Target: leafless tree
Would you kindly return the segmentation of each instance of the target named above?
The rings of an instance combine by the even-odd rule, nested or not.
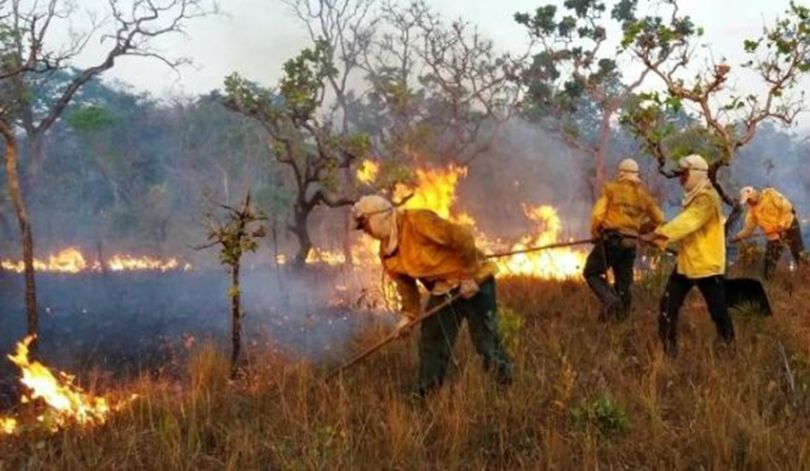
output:
[[[164,36],[184,33],[188,21],[216,12],[216,5],[210,0],[134,0],[125,3],[118,0],[109,0],[106,15],[101,20],[93,13],[87,12],[85,30],[72,28],[81,12],[77,3],[69,0],[4,0],[0,5],[0,37],[2,44],[0,55],[0,90],[4,106],[1,132],[6,143],[6,166],[9,191],[14,204],[22,235],[26,288],[26,307],[29,334],[36,334],[38,322],[33,271],[33,242],[29,214],[26,210],[23,193],[34,190],[36,177],[44,159],[43,145],[44,137],[82,87],[94,77],[113,67],[117,58],[125,56],[138,56],[158,60],[173,68],[188,63],[188,58],[166,56],[157,47],[157,41]],[[26,177],[21,185],[16,162],[18,151],[16,133],[18,125],[26,135],[26,149],[29,160]],[[75,58],[86,50],[89,42],[99,40],[104,51],[93,65],[76,69]],[[53,43],[53,37],[60,26],[70,30],[67,40],[59,44]]]

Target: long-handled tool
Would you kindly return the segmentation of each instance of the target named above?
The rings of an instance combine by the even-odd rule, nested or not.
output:
[[[756,306],[761,311],[764,316],[771,316],[773,313],[766,290],[760,281],[752,278],[729,278],[723,277],[726,296],[726,300],[728,308],[733,308],[747,304]],[[668,248],[663,250],[668,254],[677,256],[678,252],[673,249]],[[637,238],[640,243],[661,249],[655,245],[641,239]]]
[[[329,379],[360,362],[399,337],[399,328],[385,337],[376,344],[356,356],[329,374],[325,379]],[[487,258],[497,258],[504,257],[550,249],[593,243],[596,239],[584,239],[573,241],[550,244],[542,246],[532,247],[505,252],[484,255]],[[419,324],[459,299],[460,294],[452,296],[406,324],[401,329],[408,329]]]
[[[461,296],[459,293],[449,297],[445,300],[410,321],[395,331],[391,333],[374,345],[356,356],[341,366],[330,373],[325,379],[329,379],[360,362],[394,340],[398,338],[401,331],[409,329],[419,324],[459,299]]]
[[[567,247],[594,243],[598,239],[592,238],[588,239],[584,239],[566,242],[560,242],[541,246],[531,247],[504,252],[501,252],[485,255],[485,258],[498,258],[539,251],[557,248]]]

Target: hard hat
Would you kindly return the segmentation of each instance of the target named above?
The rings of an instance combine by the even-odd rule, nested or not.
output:
[[[757,192],[755,188],[751,186],[745,186],[740,191],[740,204],[746,204],[750,200],[757,197]]]
[[[376,195],[367,195],[360,198],[352,207],[351,214],[353,223],[352,226],[353,229],[361,229],[364,222],[374,215],[383,213],[389,211],[394,208],[393,204],[384,197]]]
[[[679,163],[680,168],[686,170],[704,171],[708,171],[709,167],[705,159],[701,156],[697,154],[692,154],[682,158]]]
[[[626,173],[639,173],[639,165],[635,160],[631,158],[623,159],[619,164],[618,168],[619,172]]]

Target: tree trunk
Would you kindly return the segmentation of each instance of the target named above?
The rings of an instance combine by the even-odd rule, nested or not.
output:
[[[295,208],[294,221],[294,225],[290,228],[297,238],[299,243],[299,247],[293,262],[294,269],[301,269],[305,266],[306,260],[312,248],[312,244],[308,230],[308,217],[311,210],[298,206]]]
[[[18,158],[18,149],[16,137],[8,122],[0,122],[0,131],[5,141],[5,166],[7,175],[9,195],[13,203],[20,228],[23,248],[24,275],[25,285],[25,302],[27,318],[27,335],[38,335],[38,318],[36,301],[35,278],[33,261],[34,257],[33,241],[30,220],[21,191],[17,164]],[[36,345],[36,338],[32,344],[32,350]]]
[[[240,265],[238,261],[231,267],[231,286],[230,291],[232,314],[232,345],[231,368],[231,379],[236,377],[238,361],[241,348],[241,321],[240,298],[241,298],[239,278]]]

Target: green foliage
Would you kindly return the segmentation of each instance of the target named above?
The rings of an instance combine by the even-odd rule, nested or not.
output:
[[[606,436],[613,436],[625,433],[630,429],[630,418],[624,406],[616,402],[610,394],[606,393],[601,395],[596,399],[590,402],[584,402],[579,406],[572,407],[570,410],[571,417],[575,424],[582,427],[594,427]]]
[[[498,308],[499,324],[499,328],[502,344],[512,356],[516,355],[520,343],[520,339],[525,323],[525,317],[513,309],[499,304]]]
[[[68,114],[66,120],[70,127],[80,132],[91,132],[109,128],[117,124],[119,121],[118,117],[109,109],[103,106],[89,104],[81,106]]]

